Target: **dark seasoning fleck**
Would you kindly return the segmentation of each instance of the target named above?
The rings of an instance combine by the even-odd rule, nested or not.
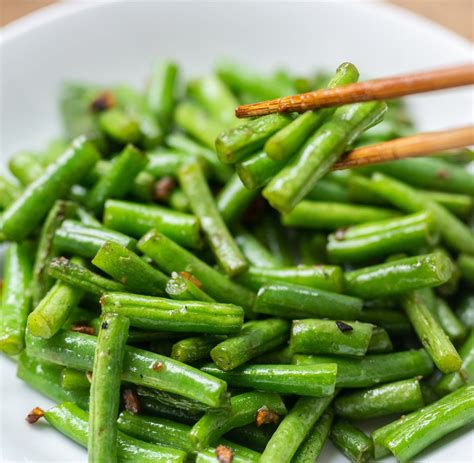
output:
[[[344,333],[347,332],[349,332],[353,330],[353,327],[349,325],[344,322],[340,321],[337,321],[335,322],[339,330]]]
[[[108,322],[104,321],[101,326],[104,330],[108,328]]]

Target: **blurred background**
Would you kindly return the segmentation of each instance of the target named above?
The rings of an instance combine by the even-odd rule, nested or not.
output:
[[[472,41],[474,41],[474,0],[389,0],[388,3],[392,3],[412,11],[420,15],[430,19],[446,27]],[[50,4],[55,3],[55,0],[0,0],[0,27],[37,9]],[[91,0],[94,1],[102,1],[100,0]]]

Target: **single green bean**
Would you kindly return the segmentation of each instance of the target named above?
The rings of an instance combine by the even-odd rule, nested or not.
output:
[[[243,254],[249,262],[252,265],[256,267],[279,267],[283,266],[282,262],[275,256],[252,234],[240,227],[235,235],[235,239]]]
[[[0,208],[3,209],[7,208],[11,204],[20,196],[21,192],[21,188],[17,184],[2,176],[0,176]]]
[[[249,189],[253,190],[263,186],[287,164],[287,160],[277,161],[270,159],[264,151],[260,151],[245,158],[236,163],[235,166],[236,171],[243,184]]]
[[[318,459],[324,444],[329,434],[333,420],[334,415],[332,410],[328,409],[318,420],[304,440],[291,460],[291,463],[299,463],[316,462]]]
[[[444,299],[437,297],[435,303],[435,311],[436,317],[439,323],[451,340],[451,341],[456,342],[464,340],[468,333],[468,330]]]
[[[373,308],[362,310],[361,314],[356,318],[360,321],[377,325],[386,330],[390,335],[399,336],[403,336],[411,333],[412,329],[408,319],[404,314],[398,310],[394,310],[383,308]]]
[[[374,298],[403,293],[414,289],[437,286],[447,281],[453,273],[453,265],[451,261],[444,253],[437,252],[429,254],[404,258],[395,261],[363,268],[346,273],[346,283],[347,293],[362,298]]]
[[[147,157],[139,150],[132,145],[127,145],[114,161],[112,166],[108,173],[101,178],[89,192],[86,203],[88,208],[97,214],[101,214],[105,203],[108,198],[121,198],[131,190],[136,177],[145,166],[147,162]]]
[[[3,213],[2,222],[2,231],[8,239],[20,241],[25,238],[36,229],[56,200],[67,194],[72,185],[78,182],[89,170],[98,159],[99,155],[93,145],[83,137],[78,137],[67,151],[45,170],[43,174],[27,187],[19,198]]]
[[[175,63],[168,61],[162,61],[154,65],[151,73],[147,91],[147,102],[150,109],[157,118],[164,130],[167,131],[173,119],[173,114],[177,96],[178,72],[178,68]]]
[[[294,265],[294,260],[293,249],[290,245],[290,237],[287,229],[283,227],[277,217],[274,215],[266,213],[255,230],[256,235],[261,241],[270,251],[270,252],[282,262],[282,266],[289,266]]]
[[[103,244],[91,262],[97,267],[125,286],[129,290],[141,294],[156,296],[164,294],[164,290],[168,280],[168,277],[158,270],[149,265],[135,253],[124,246],[110,241]]]
[[[290,123],[293,119],[292,115],[278,114],[272,114],[260,117],[250,120],[243,124],[220,133],[215,142],[216,151],[221,162],[228,164],[233,164],[244,159],[262,148],[267,140],[274,134]]]
[[[261,457],[260,463],[269,462],[290,463],[293,457],[312,429],[315,424],[322,415],[329,405],[334,395],[321,398],[307,397],[300,397],[293,407],[282,421],[268,443]]]
[[[226,403],[226,383],[199,370],[164,356],[133,347],[126,346],[122,374],[122,380],[131,383],[146,386],[181,395],[188,398],[193,399],[213,407],[219,407]],[[42,360],[81,370],[90,371],[92,368],[97,341],[95,337],[80,333],[63,331],[48,340],[27,335],[27,353]]]
[[[200,227],[197,218],[189,214],[186,214],[158,206],[146,205],[123,201],[113,200],[108,200],[105,205],[104,216],[104,225],[118,231],[140,239],[145,234],[154,228],[183,246],[197,248],[201,246]]]
[[[56,232],[54,240],[54,244],[60,252],[73,254],[88,258],[93,258],[103,244],[108,241],[112,241],[132,249],[136,248],[136,240],[120,232],[101,226],[100,227],[85,225],[77,221],[68,219],[63,222],[61,226]]]
[[[240,367],[227,372],[220,369],[213,363],[201,366],[201,370],[226,381],[228,385],[284,394],[292,394],[317,397],[332,395],[335,387],[337,368],[336,364],[314,365],[303,366],[291,365],[258,365],[256,364]]]
[[[180,168],[184,165],[191,162],[205,162],[203,158],[184,152],[160,148],[158,150],[147,153],[148,158],[148,162],[144,170],[157,178],[168,176],[175,178]],[[203,166],[204,170],[207,166]]]
[[[468,218],[473,209],[474,201],[472,197],[466,194],[462,194],[450,193],[435,191],[422,190],[421,193],[427,197],[430,200],[434,201],[444,207],[453,214],[463,219]]]
[[[470,284],[474,285],[474,256],[469,256],[465,254],[461,254],[458,259],[457,263],[464,279]]]
[[[350,323],[330,320],[307,319],[303,320],[293,320],[290,339],[290,348],[293,353],[310,354],[333,354],[353,356],[362,356],[366,354],[373,332],[373,325],[355,321]]]
[[[191,209],[190,206],[189,201],[187,197],[183,191],[179,188],[175,188],[168,199],[168,203],[171,208],[179,212],[189,213]]]
[[[193,276],[184,272],[180,274],[173,272],[170,279],[168,281],[165,288],[166,294],[170,296],[171,299],[186,301],[187,300],[211,302],[216,301],[209,296],[197,286],[193,280]]]
[[[171,358],[187,364],[193,364],[208,360],[210,359],[210,352],[217,344],[225,339],[223,336],[215,335],[211,335],[207,336],[203,336],[187,338],[181,340],[172,345]]]
[[[351,424],[343,420],[338,420],[332,425],[330,436],[331,441],[343,452],[346,457],[354,463],[364,463],[370,461],[373,457],[374,450],[372,441],[368,436],[359,429]]]
[[[330,119],[317,129],[315,133],[309,138],[298,152],[289,162],[266,186],[263,191],[263,195],[273,207],[282,212],[290,212],[306,195],[315,185],[317,181],[327,173],[332,165],[341,155],[347,147],[361,132],[381,119],[387,108],[385,102],[370,102],[347,105],[338,108]]]
[[[99,125],[102,132],[115,141],[123,144],[132,143],[136,143],[141,141],[142,135],[139,122],[135,116],[119,108],[112,108],[101,113],[98,118]]]
[[[334,402],[334,410],[337,415],[352,420],[361,420],[394,414],[402,414],[416,410],[424,406],[424,401],[419,381],[418,379],[409,379],[385,384],[371,388],[339,395]]]
[[[250,360],[250,364],[291,364],[292,358],[292,354],[289,346],[286,346],[281,349],[263,354]]]
[[[0,350],[9,355],[14,355],[20,353],[24,347],[24,336],[28,315],[30,308],[30,287],[32,276],[32,255],[30,247],[28,243],[10,243],[6,251],[2,292],[0,336]]]
[[[266,352],[270,351],[280,345],[287,340],[289,329],[289,321],[278,319],[267,319],[265,320],[247,322],[242,328],[241,332],[235,336],[227,339],[216,346],[211,351],[211,357],[218,367],[226,371],[231,370],[245,363],[251,359]]]
[[[223,304],[212,302],[170,300],[163,298],[122,293],[106,293],[101,298],[102,311],[117,313],[129,317],[131,326],[147,329],[183,332],[201,332],[211,334],[230,334],[240,331],[244,314],[241,308],[231,304]]]
[[[362,300],[357,298],[340,294],[312,288],[305,286],[283,283],[274,283],[266,286],[262,286],[258,292],[254,307],[255,312],[288,319],[303,318],[328,318],[333,319],[356,320],[361,312],[362,306]]]
[[[231,439],[231,440],[259,452],[263,451],[267,444],[276,427],[276,425],[269,424],[259,427],[254,423],[248,425],[231,430],[230,432],[225,435]],[[258,462],[258,457],[256,461]]]
[[[282,216],[282,223],[287,226],[299,227],[320,230],[333,230],[374,221],[382,220],[394,217],[397,214],[388,209],[331,202],[308,201],[304,199],[290,212]]]
[[[85,373],[82,371],[70,368],[64,368],[61,372],[61,385],[64,389],[69,390],[77,390],[82,391],[86,390],[89,391],[91,383]]]
[[[237,174],[234,174],[219,192],[216,198],[216,206],[226,224],[231,225],[241,218],[252,202],[257,196],[258,192],[254,190],[249,190],[242,182]]]
[[[317,111],[308,111],[298,117],[292,122],[271,137],[265,144],[265,151],[271,159],[277,160],[288,159],[300,149],[310,135],[336,111],[336,107],[332,107]],[[359,75],[357,68],[352,63],[342,63],[337,69],[335,74],[326,87],[331,88],[357,82]]]
[[[17,153],[11,157],[8,164],[11,172],[20,182],[22,185],[27,186],[41,176],[44,170],[37,156],[27,151],[22,151]]]
[[[245,309],[248,316],[254,301],[254,294],[243,287],[236,284],[204,262],[175,243],[157,231],[151,231],[141,239],[138,245],[139,249],[145,254],[154,260],[161,269],[168,273],[185,271],[190,273],[201,282],[203,290],[212,297],[221,302],[228,302],[239,305]]]
[[[124,463],[133,461],[135,463],[184,463],[186,460],[186,453],[180,450],[169,447],[149,443],[136,439],[118,431],[116,441],[118,461]],[[70,402],[64,402],[44,412],[44,415],[49,424],[82,446],[86,447],[88,439],[88,414],[75,404]],[[95,460],[103,462],[107,460]]]
[[[277,419],[282,415],[287,413],[286,407],[279,395],[271,393],[254,391],[234,396],[231,400],[231,408],[229,412],[225,413],[214,413],[208,412],[193,426],[189,434],[189,437],[195,447],[200,450],[205,448],[217,440],[224,434],[232,429],[246,425],[259,419],[258,414],[263,413],[274,415],[272,418]]]
[[[181,187],[187,196],[194,213],[199,220],[206,239],[219,265],[228,275],[233,276],[245,271],[248,265],[240,250],[235,242],[218,210],[211,192],[199,164],[195,163],[186,165],[181,168],[178,174]]]
[[[395,381],[412,377],[429,375],[433,370],[433,364],[430,357],[422,348],[421,350],[412,350],[385,354],[367,355],[361,358],[346,358],[339,356],[293,355],[293,363],[297,365],[304,365],[328,363],[336,363],[338,366],[336,382],[336,387],[358,388],[375,386],[381,383]]]
[[[441,377],[435,388],[436,392],[441,395],[445,395],[461,387],[465,384],[472,384],[474,381],[474,330],[471,329],[471,333],[459,351],[462,361],[461,369],[459,371],[446,374]]]
[[[332,180],[328,180],[323,178],[317,182],[316,186],[304,197],[308,200],[328,202],[346,203],[350,202],[348,195],[347,189]]]
[[[462,361],[458,353],[446,334],[433,315],[428,306],[422,292],[414,291],[404,295],[402,305],[418,337],[435,364],[443,373],[457,372],[461,367]]]
[[[24,350],[18,358],[17,377],[34,389],[55,402],[71,401],[76,403],[80,408],[87,409],[89,405],[89,390],[83,389],[70,390],[63,387],[62,380],[62,375],[63,367],[52,363],[40,361],[38,359],[29,357]]]
[[[243,285],[253,290],[258,291],[261,287],[281,282],[287,284],[293,284],[305,286],[333,292],[343,292],[344,280],[343,273],[340,267],[327,265],[319,265],[307,266],[301,265],[296,267],[266,268],[250,267],[246,272],[239,276],[236,280]]]
[[[474,421],[474,385],[466,385],[437,401],[379,429],[375,430],[372,434],[372,438],[375,445],[375,457],[378,458],[387,454],[387,450],[393,453],[398,460],[404,463],[410,460],[422,450],[445,435]]]
[[[128,336],[129,322],[127,318],[111,313],[106,313],[102,318],[102,322],[98,337],[94,361],[91,387],[88,442],[88,453],[89,463],[99,462],[117,462],[117,417],[119,409],[120,393],[120,376],[122,369],[125,346]]]
[[[469,293],[462,296],[459,302],[459,307],[456,313],[464,325],[469,328],[474,328],[474,294],[469,294]]]
[[[393,351],[393,345],[389,336],[385,329],[376,326],[373,330],[372,337],[371,337],[367,352],[370,353],[384,353]]]
[[[381,174],[377,173],[372,176],[372,185],[378,194],[402,210],[409,212],[417,212],[423,210],[428,210],[432,213],[441,235],[444,241],[452,248],[458,251],[470,254],[474,254],[474,236],[467,226],[445,208],[439,204],[419,194],[418,191],[403,183]]]

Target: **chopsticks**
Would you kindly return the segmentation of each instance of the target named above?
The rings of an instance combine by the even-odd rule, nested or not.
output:
[[[302,112],[309,110],[358,102],[388,99],[408,95],[474,84],[474,63],[459,66],[378,79],[327,89],[318,90],[310,92],[257,103],[239,106],[234,113],[240,118],[266,115],[271,113]]]
[[[333,165],[332,170],[339,170],[386,162],[404,158],[415,157],[432,154],[440,151],[464,147],[474,144],[474,125],[471,126],[443,131],[423,133],[411,136],[403,137],[389,141],[366,146],[353,150],[342,157],[340,161]]]

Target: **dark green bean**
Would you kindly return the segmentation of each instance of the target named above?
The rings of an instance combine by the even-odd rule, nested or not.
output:
[[[370,461],[373,457],[373,444],[370,438],[358,428],[343,420],[336,420],[331,429],[330,438],[337,448],[338,448],[343,452],[346,457],[354,463],[364,463]]]
[[[251,265],[258,267],[282,267],[283,263],[275,256],[252,234],[240,227],[235,235],[235,239],[242,252]]]
[[[347,203],[350,202],[348,195],[347,189],[342,186],[334,181],[328,180],[323,178],[317,182],[316,186],[304,197],[308,200],[327,202]]]
[[[104,225],[113,229],[137,238],[141,237],[154,228],[183,246],[194,248],[200,247],[202,243],[200,235],[200,227],[197,218],[189,214],[186,214],[158,206],[146,205],[123,201],[113,200],[108,200],[105,205],[104,216]]]
[[[171,358],[187,364],[193,364],[208,360],[210,359],[210,352],[217,344],[225,339],[223,336],[215,335],[211,335],[207,336],[203,336],[187,338],[181,340],[172,345]]]
[[[289,345],[278,350],[266,353],[263,354],[250,360],[250,364],[291,364],[292,356],[291,349],[290,351]]]
[[[398,310],[393,310],[385,308],[374,308],[368,309],[369,308],[363,310],[357,318],[360,321],[373,324],[378,325],[392,335],[397,336],[411,334],[412,329],[408,319],[403,313]]]
[[[458,259],[457,263],[461,272],[463,278],[470,284],[474,285],[474,256],[469,256],[465,254],[461,254]]]

